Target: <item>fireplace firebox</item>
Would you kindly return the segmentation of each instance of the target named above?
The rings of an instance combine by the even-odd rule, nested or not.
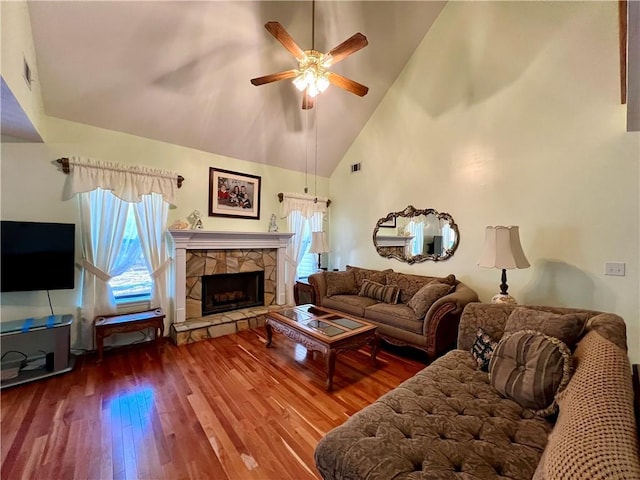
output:
[[[256,306],[262,306],[264,303],[264,271],[231,273],[202,276],[202,316]]]

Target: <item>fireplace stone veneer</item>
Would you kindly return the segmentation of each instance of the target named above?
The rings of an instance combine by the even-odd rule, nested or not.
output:
[[[171,337],[178,345],[235,332],[244,329],[263,325],[265,316],[268,311],[285,304],[285,250],[289,240],[293,234],[274,232],[218,232],[199,230],[170,230],[175,242],[175,284],[174,321],[171,327]],[[202,293],[201,276],[219,273],[232,273],[264,270],[264,306],[202,316]]]
[[[276,251],[272,249],[254,249],[250,250],[189,250],[186,255],[186,308],[185,321],[204,318],[210,315],[203,315],[203,300],[202,296],[203,288],[203,278],[211,275],[232,274],[250,272],[264,272],[263,279],[263,302],[260,306],[276,305]]]

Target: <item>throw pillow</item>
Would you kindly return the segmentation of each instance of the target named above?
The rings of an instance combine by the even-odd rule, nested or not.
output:
[[[555,400],[555,395],[565,388],[571,378],[571,353],[568,347],[559,339],[531,330],[525,330],[504,335],[494,352],[490,361],[490,384],[502,395],[515,401],[523,407],[534,410],[537,415],[548,416],[556,412],[557,408]]]
[[[582,333],[588,317],[588,313],[580,313],[558,314],[550,312],[523,307],[517,307],[511,313],[505,325],[504,334],[524,330],[533,330],[557,338],[566,344],[569,348],[573,348]]]
[[[397,303],[400,291],[398,286],[390,285],[385,285],[365,279],[358,295],[367,297],[391,304]]]
[[[456,278],[454,274],[450,274],[445,277],[436,277],[433,281],[433,282],[442,283],[450,285],[456,285]]]
[[[396,272],[389,272],[386,276],[386,284],[398,285],[400,289],[400,303],[407,304],[419,289],[433,280],[433,277],[429,277],[409,274]]]
[[[417,317],[424,317],[429,309],[433,304],[437,300],[450,292],[453,286],[446,284],[430,282],[419,289],[412,297],[407,304],[415,313]]]
[[[327,296],[331,296],[340,294],[347,295],[354,295],[358,293],[357,287],[353,273],[347,271],[345,272],[324,272],[327,285]]]
[[[369,269],[347,265],[345,270],[353,273],[358,290],[362,287],[363,282],[365,279],[373,281],[382,284],[386,284],[386,274],[393,271],[392,269],[389,269],[381,271]]]
[[[484,329],[478,328],[476,335],[476,339],[472,347],[471,351],[474,358],[477,362],[480,370],[487,372],[489,371],[489,364],[493,353],[498,344]]]

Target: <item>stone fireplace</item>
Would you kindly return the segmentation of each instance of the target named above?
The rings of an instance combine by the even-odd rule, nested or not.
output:
[[[285,279],[284,271],[286,248],[292,233],[267,232],[215,232],[203,230],[170,230],[175,243],[175,304],[173,324],[178,325],[188,320],[205,319],[202,314],[202,277],[206,275],[248,272],[255,271],[264,271],[264,298],[263,303],[265,307],[285,304]]]
[[[186,254],[186,310],[185,321],[204,318],[209,315],[252,307],[276,305],[276,249],[251,249],[245,250],[227,249],[225,250],[189,250]]]

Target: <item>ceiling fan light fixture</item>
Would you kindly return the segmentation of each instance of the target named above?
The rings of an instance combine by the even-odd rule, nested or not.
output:
[[[294,78],[293,83],[296,88],[300,91],[304,91],[306,89],[307,83],[302,73],[299,74]]]
[[[319,92],[323,92],[327,89],[330,84],[329,80],[328,79],[328,75],[325,71],[323,74],[316,79],[316,87],[318,88]]]
[[[313,68],[310,67],[305,70],[303,75],[305,81],[309,86],[315,83],[317,75]]]
[[[275,73],[251,79],[251,83],[256,86],[267,84],[275,81],[293,78],[292,82],[298,91],[305,92],[302,104],[303,111],[312,108],[314,103],[310,99],[325,91],[332,84],[361,97],[367,94],[368,87],[335,73],[328,71],[328,67],[343,60],[347,57],[368,45],[366,37],[360,33],[356,33],[348,39],[324,54],[314,49],[302,50],[293,39],[278,22],[270,21],[265,24],[265,28],[298,60],[298,68]]]
[[[319,92],[318,88],[316,86],[315,82],[310,84],[309,84],[307,88],[307,93],[308,91],[309,96],[313,98],[317,96]]]

